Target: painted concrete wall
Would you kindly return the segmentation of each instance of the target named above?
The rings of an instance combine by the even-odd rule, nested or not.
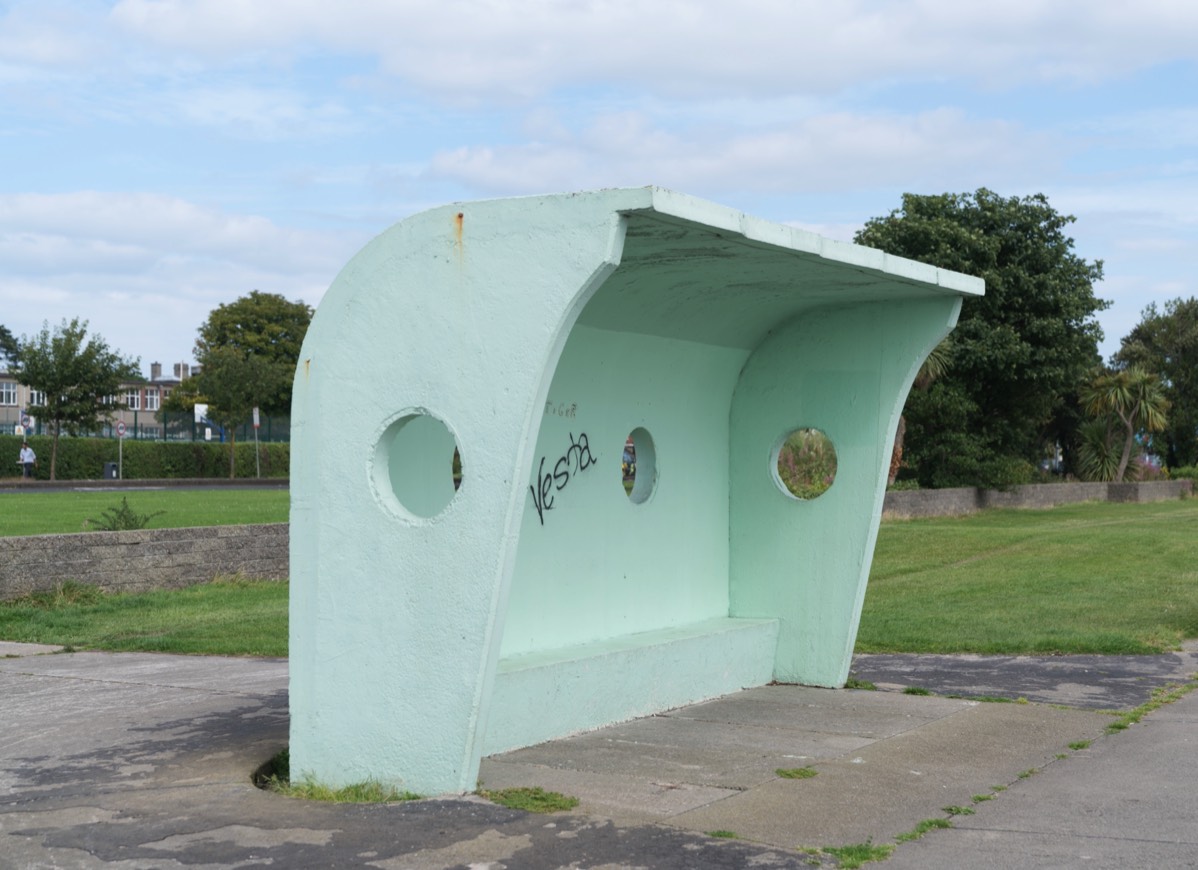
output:
[[[762,344],[744,370],[733,402],[731,470],[731,614],[738,616],[775,616],[782,620],[774,677],[781,681],[827,686],[842,686],[847,675],[879,523],[887,473],[899,414],[919,364],[955,322],[961,301],[954,297],[820,308],[793,320]],[[775,469],[778,446],[792,430],[809,427],[823,431],[835,447],[839,466],[833,486],[817,498],[800,501],[778,484]]]
[[[880,510],[882,450],[921,357],[953,323],[961,295],[981,292],[980,282],[766,222],[667,191],[649,188],[451,205],[410,218],[377,238],[346,267],[322,302],[305,342],[295,384],[292,458],[291,769],[335,785],[372,777],[423,793],[473,789],[480,755],[784,677],[834,685],[846,666]],[[784,427],[806,421],[827,427],[845,456],[842,475],[815,511],[779,491],[768,464]],[[632,500],[622,490],[619,467],[624,439],[633,431],[651,436],[657,474],[646,477],[644,450]],[[461,456],[461,486],[455,490],[450,467],[455,448]]]
[[[728,616],[728,419],[731,393],[746,355],[739,350],[579,326],[571,334],[554,377],[534,454],[533,485],[547,477],[554,484],[547,497],[552,505],[540,511],[530,493],[526,503],[501,652],[504,657]],[[656,448],[655,481],[646,500],[634,503],[622,484],[621,457],[627,435],[639,428],[648,431]],[[592,462],[580,469],[577,450],[570,447],[584,436]],[[643,476],[655,475],[643,449],[638,469]],[[568,478],[553,479],[555,467],[563,457]]]

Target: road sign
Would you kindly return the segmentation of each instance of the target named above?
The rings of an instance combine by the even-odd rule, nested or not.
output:
[[[21,417],[21,423],[22,427],[26,429],[30,428],[32,422],[30,416],[24,413]]]
[[[116,430],[118,438],[123,438],[126,433],[126,428],[125,423],[122,421],[117,423]]]
[[[255,406],[253,409],[252,419],[253,417],[253,429],[260,429],[260,424],[259,407]]]

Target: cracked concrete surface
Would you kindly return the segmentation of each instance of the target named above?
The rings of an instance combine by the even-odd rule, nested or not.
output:
[[[405,868],[806,867],[810,858],[795,848],[883,841],[998,784],[1011,787],[954,826],[897,849],[893,866],[993,866],[996,847],[1007,842],[1026,866],[1065,866],[1092,847],[1086,866],[1106,866],[1102,850],[1122,856],[1124,823],[1148,838],[1140,852],[1187,867],[1184,848],[1198,854],[1185,811],[1196,795],[1193,742],[1194,694],[1119,736],[1100,737],[1109,717],[1095,709],[1142,704],[1154,687],[1196,671],[1193,649],[1177,656],[1094,661],[1078,656],[1015,663],[965,657],[865,658],[854,671],[883,685],[915,685],[976,695],[1033,697],[1048,703],[990,704],[941,697],[770,686],[486,759],[481,774],[488,788],[538,784],[582,799],[574,812],[541,816],[510,810],[472,796],[446,796],[392,805],[335,805],[290,799],[252,787],[250,773],[287,744],[286,661],[105,653],[48,654],[12,646],[0,663],[4,717],[0,729],[0,868],[303,868],[354,867]],[[819,774],[807,780],[779,780],[775,768],[812,766]],[[1170,759],[1153,756],[1152,738],[1170,746]],[[705,831],[734,830],[742,839],[712,839]],[[1124,758],[1142,767],[1144,783],[1127,773]],[[1068,742],[1094,739],[1087,751],[1070,752]],[[1131,804],[1102,803],[1120,792],[1135,798]],[[1055,834],[1075,829],[1077,849]],[[1043,773],[1020,780],[1029,767]]]

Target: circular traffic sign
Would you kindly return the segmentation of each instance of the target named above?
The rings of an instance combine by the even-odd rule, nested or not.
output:
[[[29,428],[31,424],[31,418],[27,415],[22,415],[21,420],[21,424],[23,428]]]
[[[123,438],[126,432],[126,428],[125,423],[122,421],[117,423],[116,430],[117,434],[119,438]]]

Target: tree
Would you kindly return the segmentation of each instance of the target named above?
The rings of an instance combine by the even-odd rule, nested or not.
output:
[[[303,302],[292,302],[279,295],[254,290],[249,295],[214,309],[200,329],[195,349],[197,362],[207,369],[207,356],[216,348],[228,348],[240,352],[243,357],[254,356],[266,361],[284,365],[293,373],[297,364],[302,343],[314,310]],[[289,413],[291,401],[291,379],[287,378],[277,384],[273,394],[261,397],[260,406],[265,413]]]
[[[30,406],[33,413],[45,420],[52,434],[50,479],[55,480],[58,442],[61,432],[76,435],[97,429],[114,411],[125,406],[114,398],[123,383],[140,378],[138,360],[124,358],[108,348],[107,343],[98,334],[87,339],[87,322],[76,319],[65,321],[52,332],[47,323],[34,338],[24,337],[19,341],[13,375],[27,386],[42,393],[44,403]]]
[[[229,478],[235,477],[235,429],[250,420],[254,407],[261,406],[267,396],[277,395],[283,383],[289,383],[292,369],[285,364],[254,353],[245,353],[233,347],[216,346],[205,352],[201,372],[195,379],[196,388],[208,404],[207,417],[224,429],[228,437],[229,451]]]
[[[929,352],[913,380],[913,389],[925,391],[946,372],[951,364],[953,350],[952,339],[948,336]],[[888,485],[894,484],[902,464],[907,424],[905,414],[900,416],[893,447],[888,479]]]
[[[1120,349],[1112,361],[1118,368],[1137,366],[1160,374],[1164,384],[1164,392],[1171,405],[1169,420],[1163,433],[1166,465],[1175,467],[1198,464],[1198,299],[1176,299],[1165,303],[1163,314],[1154,303],[1143,310],[1141,322],[1122,340]]]
[[[1004,486],[1028,477],[1046,442],[1063,432],[1073,435],[1069,398],[1100,361],[1097,349],[1102,333],[1093,315],[1108,305],[1094,296],[1093,285],[1102,278],[1102,262],[1086,262],[1073,252],[1073,241],[1063,231],[1075,218],[1058,214],[1043,195],[1006,198],[983,188],[972,194],[903,195],[901,208],[884,217],[869,220],[854,241],[893,254],[984,278],[986,289],[982,298],[965,298],[954,338],[953,366],[925,391],[913,391],[905,408],[907,462],[923,486]]]
[[[1134,366],[1123,370],[1103,370],[1081,389],[1081,399],[1086,412],[1095,418],[1095,424],[1086,428],[1082,451],[1082,469],[1090,479],[1122,482],[1128,470],[1135,467],[1132,451],[1138,434],[1162,431],[1165,427],[1169,405],[1159,376]],[[1116,454],[1115,447],[1119,448],[1117,461],[1113,461]]]
[[[9,329],[0,323],[0,361],[5,361],[10,364],[16,361],[18,350],[18,342]]]

